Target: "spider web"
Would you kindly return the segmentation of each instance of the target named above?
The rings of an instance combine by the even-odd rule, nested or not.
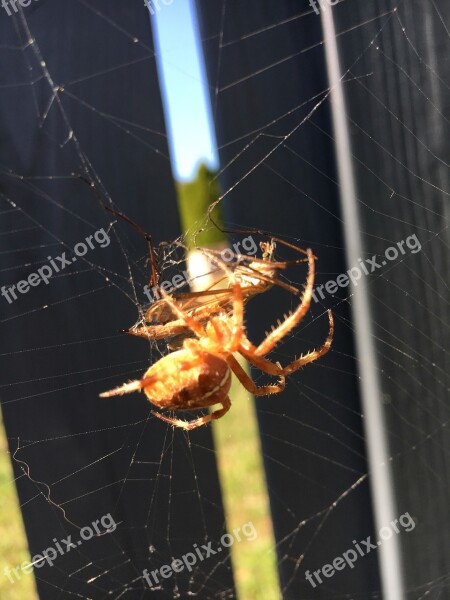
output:
[[[1,317],[4,365],[1,394],[26,526],[45,521],[49,533],[45,546],[30,548],[35,555],[70,535],[79,540],[80,529],[109,513],[118,527],[81,544],[35,572],[43,597],[112,598],[234,598],[228,553],[216,554],[150,588],[141,575],[212,541],[215,549],[226,528],[216,491],[215,454],[207,428],[187,433],[153,419],[141,394],[105,400],[97,394],[140,375],[168,350],[164,344],[129,338],[118,332],[142,318],[147,304],[143,289],[150,273],[146,243],[130,226],[103,210],[89,189],[69,174],[82,173],[96,182],[107,203],[131,217],[164,245],[160,262],[162,281],[185,269],[173,188],[159,179],[169,179],[170,166],[161,112],[149,113],[143,123],[135,118],[141,96],[153,97],[144,80],[139,90],[119,89],[122,111],[113,112],[104,83],[155,71],[155,52],[150,43],[148,10],[139,2],[67,1],[68,17],[45,38],[34,31],[59,10],[55,3],[39,1],[9,18],[2,14],[1,63],[8,66],[0,82],[4,108],[2,126],[8,154],[2,152],[0,210],[2,217],[2,286],[18,282],[62,254],[101,229],[111,242],[102,248],[99,241],[73,264],[9,304],[3,297]],[[345,89],[351,89],[351,103],[383,116],[392,128],[389,136],[362,117],[363,111],[349,111],[356,175],[365,185],[358,195],[362,232],[368,241],[362,260],[385,257],[385,250],[415,234],[421,251],[403,253],[364,278],[373,308],[375,345],[386,410],[391,465],[399,492],[399,515],[409,511],[417,527],[398,534],[410,565],[405,569],[409,598],[446,598],[448,594],[448,549],[440,540],[433,553],[428,547],[449,524],[448,505],[448,364],[444,363],[448,326],[448,166],[445,141],[448,136],[448,77],[438,58],[448,52],[448,25],[443,3],[373,3],[365,13],[360,2],[345,0],[333,8],[343,53],[342,74]],[[275,357],[284,364],[323,341],[327,329],[326,309],[333,309],[337,324],[334,360],[326,358],[289,378],[289,396],[257,400],[272,509],[285,517],[276,531],[277,565],[284,571],[281,587],[284,598],[308,597],[381,598],[380,583],[374,574],[378,549],[315,588],[305,580],[305,573],[322,567],[374,532],[369,510],[353,515],[354,506],[368,505],[370,489],[354,364],[360,362],[350,340],[354,330],[349,308],[355,289],[352,285],[318,299],[302,326],[289,334]],[[342,234],[325,235],[320,217],[286,225],[287,215],[315,207],[325,220],[343,222],[338,207],[317,191],[339,190],[336,175],[326,156],[311,163],[296,143],[312,135],[316,145],[329,143],[331,134],[319,117],[327,112],[330,92],[326,84],[318,93],[310,81],[294,104],[280,102],[273,114],[251,129],[236,109],[230,134],[220,139],[222,202],[229,227],[269,229],[295,245],[313,248],[318,258],[318,282],[334,281],[345,269],[335,257],[345,255]],[[219,21],[209,20],[203,31],[204,47],[211,50],[213,109],[222,131],[228,127],[220,107],[248,95],[248,86],[261,77],[290,91],[285,69],[300,57],[308,62],[323,46],[314,11],[305,3],[291,2],[287,11],[264,8],[261,26],[236,25],[231,2],[220,0]],[[294,296],[275,289],[246,308],[250,339],[261,336],[260,324],[252,320],[251,305],[263,307],[266,329],[296,303]],[[110,41],[86,62],[80,32],[92,20]],[[272,41],[293,23],[314,25],[293,51]],[[257,205],[262,171],[278,205],[269,225]],[[73,43],[80,54],[79,64],[54,61],[56,50]],[[298,266],[285,274],[286,281],[301,289],[307,271]],[[13,130],[23,118],[24,137],[19,146]],[[428,31],[427,46],[415,43],[421,29]],[[150,186],[166,195],[164,209]],[[424,566],[424,547],[435,560]],[[430,502],[439,516],[430,521]],[[288,249],[281,249],[282,258],[293,259]],[[62,415],[69,405],[66,422],[51,415]],[[142,158],[130,164],[137,147]],[[432,51],[434,34],[442,46]],[[33,177],[22,165],[34,164]],[[399,330],[390,329],[393,319],[399,321]],[[208,224],[206,213],[197,229]],[[414,103],[427,109],[420,115]],[[266,379],[254,373],[258,385]],[[121,181],[121,165],[128,177]],[[343,400],[342,390],[353,396]]]

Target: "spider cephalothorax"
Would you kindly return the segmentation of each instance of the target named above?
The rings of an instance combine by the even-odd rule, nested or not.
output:
[[[187,422],[179,419],[167,417],[156,411],[151,411],[155,416],[173,425],[190,430],[221,417],[229,410],[231,403],[228,395],[233,372],[245,388],[255,395],[267,395],[281,392],[285,385],[285,377],[328,352],[333,338],[333,317],[329,310],[329,334],[323,346],[295,360],[285,367],[264,358],[300,321],[309,309],[314,281],[315,257],[309,248],[306,252],[309,267],[306,287],[298,307],[273,329],[259,345],[255,346],[246,336],[244,325],[244,286],[235,273],[215,257],[214,259],[229,280],[231,292],[231,310],[214,306],[209,316],[202,313],[202,320],[178,304],[176,300],[163,292],[163,297],[176,319],[195,336],[184,340],[183,347],[162,358],[149,368],[142,379],[133,381],[101,394],[103,398],[143,390],[149,401],[159,409],[189,410],[221,404],[221,408],[209,414]],[[238,363],[235,354],[240,354],[261,371],[279,378],[278,382],[268,386],[258,387]]]

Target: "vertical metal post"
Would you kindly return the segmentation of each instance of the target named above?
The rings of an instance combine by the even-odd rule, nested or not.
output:
[[[352,300],[352,311],[355,328],[355,339],[364,421],[370,475],[371,491],[377,529],[389,525],[391,521],[397,517],[395,497],[389,460],[389,453],[383,411],[367,286],[363,277],[355,288]],[[326,61],[331,95],[330,95],[343,219],[347,261],[350,266],[358,264],[357,259],[363,256],[363,249],[355,181],[353,170],[349,133],[333,17],[331,5],[320,10],[324,34]],[[384,600],[404,600],[404,591],[401,556],[397,535],[379,545],[380,564],[383,596]]]

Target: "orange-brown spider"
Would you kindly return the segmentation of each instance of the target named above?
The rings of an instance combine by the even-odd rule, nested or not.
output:
[[[316,360],[328,351],[332,343],[334,327],[332,314],[329,310],[329,334],[323,346],[302,356],[283,367],[264,358],[300,321],[309,309],[314,281],[315,258],[311,250],[307,249],[308,271],[306,287],[299,306],[268,334],[258,346],[253,345],[246,336],[244,324],[244,306],[243,287],[235,273],[211,253],[211,257],[221,268],[229,280],[232,291],[232,310],[213,311],[210,319],[204,324],[178,304],[176,300],[161,290],[165,301],[173,313],[196,337],[184,340],[182,348],[163,357],[148,369],[142,379],[132,381],[100,395],[107,397],[143,390],[149,401],[159,409],[189,410],[221,404],[221,408],[209,414],[187,422],[180,419],[170,418],[152,409],[152,414],[170,424],[187,430],[191,430],[221,417],[230,409],[231,403],[228,395],[233,372],[244,387],[255,396],[279,393],[285,388],[285,376],[291,374],[305,365]],[[258,387],[238,363],[235,354],[241,354],[252,364],[265,373],[279,377],[279,383]]]

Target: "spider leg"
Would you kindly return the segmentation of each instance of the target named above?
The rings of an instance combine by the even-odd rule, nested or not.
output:
[[[79,179],[85,183],[90,187],[105,210],[126,222],[137,230],[138,232],[147,242],[149,250],[149,255],[151,266],[151,273],[149,281],[149,285],[154,284],[152,285],[157,288],[159,275],[157,265],[155,261],[155,256],[156,254],[151,235],[144,230],[135,222],[122,212],[114,209],[106,203],[98,189],[95,182],[78,173],[71,173],[71,176]],[[159,254],[161,250],[161,246],[166,244],[164,242],[160,244],[158,252],[158,257],[157,261],[159,262]]]
[[[258,387],[252,379],[247,374],[236,359],[231,354],[227,359],[228,364],[242,385],[251,393],[256,396],[268,395],[282,392],[285,387],[285,376],[281,373],[282,369],[278,368],[280,379],[278,384],[264,386]]]
[[[331,310],[328,310],[329,322],[329,332],[326,340],[324,344],[319,348],[309,352],[305,355],[295,360],[288,365],[283,368],[283,374],[288,375],[294,372],[299,369],[303,366],[311,362],[315,361],[322,356],[328,352],[331,346],[334,334],[334,321],[333,316]]]
[[[129,329],[123,330],[124,333],[147,339],[152,339],[157,340],[182,334],[186,332],[186,325],[184,321],[179,318],[164,325],[157,325],[141,326]]]
[[[270,375],[280,376],[283,372],[283,368],[279,364],[276,364],[269,360],[263,357],[256,356],[255,353],[256,348],[246,337],[241,343],[238,352],[249,362],[260,370]]]
[[[126,394],[126,393],[130,393],[134,391],[138,391],[142,389],[141,380],[136,380],[124,384],[111,390],[103,392],[98,395],[103,398]]]
[[[231,406],[231,402],[227,396],[222,403],[222,408],[211,413],[190,421],[185,421],[168,417],[156,411],[150,411],[154,416],[176,427],[182,428],[188,431],[199,427],[213,420],[219,419],[227,413]]]
[[[332,312],[328,309],[329,323],[329,332],[325,343],[319,348],[309,352],[305,355],[295,360],[286,366],[283,367],[255,354],[256,348],[246,337],[239,347],[239,353],[260,370],[271,375],[275,375],[282,376],[291,374],[305,365],[318,359],[329,351],[332,343],[334,332],[334,321]]]
[[[162,288],[160,292],[165,301],[171,308],[174,313],[182,323],[194,332],[194,333],[198,338],[202,338],[206,335],[203,327],[199,321],[185,312],[183,310],[172,297],[167,294]]]
[[[158,381],[159,376],[155,372],[155,374],[135,380],[129,382],[115,388],[99,394],[100,397],[111,397],[142,390],[156,381]],[[198,347],[196,344],[195,340],[190,340],[190,348],[192,352],[192,358],[188,360],[179,363],[178,367],[179,371],[188,370],[197,365],[202,363],[203,359],[201,353],[198,352]]]
[[[142,390],[154,382],[158,380],[158,375],[154,374],[144,378],[131,381],[106,392],[102,392],[99,396],[104,398],[108,397],[112,397],[118,395],[122,395],[136,391]],[[193,364],[195,365],[194,361],[187,362],[179,364],[179,369],[182,370],[189,369]],[[199,362],[202,359],[198,358]]]
[[[278,327],[274,328],[254,351],[256,356],[264,356],[273,349],[275,345],[295,327],[309,310],[312,294],[312,290],[314,282],[315,270],[315,259],[312,252],[309,248],[307,251],[309,268],[306,285],[301,302],[297,308],[288,316],[285,319]]]

